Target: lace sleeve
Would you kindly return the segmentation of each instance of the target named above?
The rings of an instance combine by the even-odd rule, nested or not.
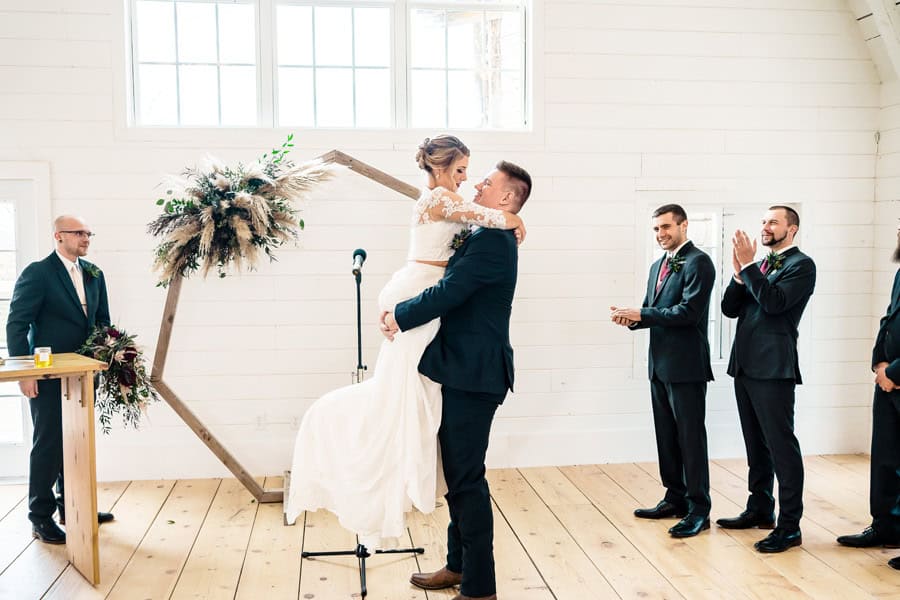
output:
[[[443,188],[436,188],[431,195],[424,209],[420,214],[424,222],[430,222],[436,220],[441,220],[457,222],[465,224],[472,224],[495,229],[507,229],[508,227],[504,211],[481,206],[472,201],[468,201],[459,196]]]

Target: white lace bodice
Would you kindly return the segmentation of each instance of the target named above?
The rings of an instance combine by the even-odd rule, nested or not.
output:
[[[407,260],[448,261],[455,251],[451,246],[454,236],[469,226],[475,225],[501,229],[506,227],[506,220],[503,211],[482,206],[470,201],[464,201],[441,186],[432,190],[426,189],[415,203],[408,256]]]

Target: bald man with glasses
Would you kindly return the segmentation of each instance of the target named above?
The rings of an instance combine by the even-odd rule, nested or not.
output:
[[[97,267],[82,258],[87,255],[93,233],[81,218],[65,215],[57,218],[54,223],[55,250],[49,256],[26,267],[17,279],[11,300],[6,328],[8,348],[11,356],[31,355],[36,347],[51,347],[54,353],[76,352],[96,325],[110,325],[107,291],[104,276]],[[29,516],[33,537],[48,543],[65,544],[65,534],[52,519],[55,510],[59,509],[60,525],[65,523],[63,492],[63,454],[60,379],[48,380],[24,380],[19,382],[20,390],[29,400],[34,429],[29,474]],[[114,519],[110,513],[98,513],[98,520],[102,523]],[[52,490],[55,482],[60,497],[56,497]]]

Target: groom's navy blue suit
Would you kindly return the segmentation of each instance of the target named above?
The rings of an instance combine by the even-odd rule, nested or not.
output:
[[[31,354],[35,347],[50,346],[54,353],[76,352],[80,347],[96,324],[110,325],[110,318],[104,274],[83,259],[78,259],[81,267],[88,314],[83,311],[72,280],[55,251],[43,260],[32,263],[24,269],[15,284],[6,327],[9,352],[11,356]],[[38,397],[30,399],[30,410],[34,427],[29,476],[29,519],[36,524],[51,519],[54,511],[63,504],[54,497],[52,487],[56,481],[58,493],[63,494],[63,450],[61,412],[61,387],[59,379],[38,381]]]
[[[708,319],[710,299],[715,281],[715,268],[709,256],[688,241],[678,251],[676,256],[684,261],[677,271],[670,270],[657,290],[657,284],[666,254],[651,266],[640,321],[632,325],[632,329],[649,328],[650,336],[648,368],[661,481],[667,490],[665,499],[689,514],[707,517],[710,511],[708,456],[705,422],[705,403],[707,382],[713,380],[708,337]]]
[[[475,597],[488,596],[496,592],[493,553],[493,519],[484,463],[493,416],[514,382],[513,352],[509,342],[509,323],[517,276],[517,243],[512,231],[479,228],[456,252],[449,262],[443,279],[416,297],[396,305],[394,315],[400,330],[404,331],[441,317],[440,330],[421,358],[418,371],[443,385],[443,409],[439,436],[444,472],[448,487],[447,499],[451,520],[448,530],[447,569],[462,574],[461,594]]]

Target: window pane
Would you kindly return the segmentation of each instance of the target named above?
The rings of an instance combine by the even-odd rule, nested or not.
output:
[[[217,66],[180,66],[179,70],[181,123],[185,125],[219,125]]]
[[[138,0],[136,8],[137,32],[137,60],[143,62],[171,62],[175,60],[175,42],[174,5],[170,2],[161,2]]]
[[[16,250],[15,207],[12,201],[7,200],[5,201],[0,201],[0,250]]]
[[[220,66],[222,124],[234,126],[251,126],[257,124],[257,109],[256,68],[251,66]]]
[[[176,68],[171,65],[141,65],[139,72],[139,124],[146,125],[160,125],[177,123],[177,95]]]
[[[348,66],[352,64],[352,12],[351,8],[331,7],[316,7],[314,11],[315,25],[315,59],[317,65],[342,66]]]
[[[391,90],[390,71],[386,69],[361,69],[356,71],[356,126],[361,127],[376,127],[383,128],[390,127],[392,122],[391,115]]]
[[[490,65],[504,69],[522,69],[524,44],[521,28],[522,20],[520,13],[508,12],[504,13],[487,13],[489,47],[500,47],[497,55],[501,58],[496,65]]]
[[[411,74],[411,108],[410,123],[412,127],[441,127],[446,126],[446,84],[444,71],[434,71],[414,70]]]
[[[14,396],[12,397],[0,397],[0,443],[4,443],[9,444],[13,443],[17,444],[23,442],[23,424],[22,403],[21,396]]]
[[[390,10],[385,8],[357,8],[354,15],[355,27],[355,65],[390,67],[391,37]]]
[[[416,68],[425,67],[435,67],[444,68],[446,63],[444,17],[444,11],[415,9],[411,11],[410,24],[411,30],[410,34],[411,42],[409,61],[412,67]]]
[[[255,64],[256,60],[256,37],[255,12],[253,4],[218,4],[219,28],[218,32],[219,40],[219,60],[224,63]]]
[[[477,72],[471,71],[449,72],[448,79],[449,86],[448,95],[449,127],[470,128],[476,128],[484,126],[484,112],[480,78]]]
[[[217,59],[216,44],[216,4],[178,2],[177,10],[178,60],[184,62],[215,63]]]
[[[278,100],[278,121],[280,126],[315,126],[312,68],[303,68],[283,67],[278,69],[278,85],[279,89]]]
[[[312,46],[312,8],[307,6],[282,6],[277,7],[277,59],[279,65],[312,65],[313,61]]]
[[[12,251],[0,251],[0,300],[6,300],[11,298],[13,286],[17,277],[16,262],[16,252]],[[0,328],[5,328],[5,319],[0,322]]]
[[[519,72],[505,72],[500,75],[501,86],[498,92],[499,98],[491,97],[491,103],[493,110],[489,117],[489,126],[496,128],[506,128],[515,129],[524,127],[524,94],[522,77]]]
[[[353,88],[352,69],[316,69],[316,100],[317,126],[353,127]]]
[[[447,64],[451,68],[473,69],[478,67],[478,58],[483,55],[484,47],[484,37],[482,33],[483,12],[458,12],[454,11],[447,14],[448,42]]]
[[[3,325],[0,329],[0,347],[6,348],[7,344],[6,329],[5,325],[8,317],[10,301],[6,300],[0,300],[0,318]],[[4,349],[3,355],[5,356],[8,354]]]

